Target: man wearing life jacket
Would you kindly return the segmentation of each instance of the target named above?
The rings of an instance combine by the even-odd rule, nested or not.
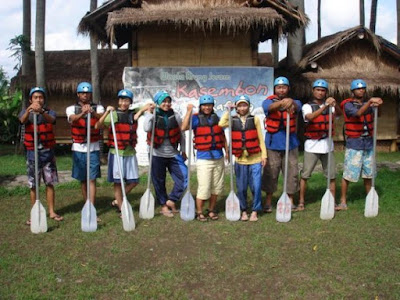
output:
[[[296,129],[297,114],[301,111],[302,105],[300,101],[288,97],[290,89],[289,80],[285,77],[279,77],[274,80],[274,94],[266,99],[262,105],[266,117],[265,122],[265,126],[267,131],[265,135],[265,142],[267,150],[268,162],[264,170],[262,181],[262,189],[266,191],[266,203],[263,211],[268,213],[272,212],[272,195],[277,189],[278,180],[280,171],[284,172],[284,168],[286,141],[286,114],[290,113],[289,160],[287,183],[287,192],[292,202],[292,210],[296,209],[293,203],[293,194],[298,191],[298,151],[299,141],[296,133]]]
[[[135,148],[137,141],[137,120],[141,114],[136,114],[139,108],[130,109],[133,99],[133,92],[127,89],[123,89],[118,92],[118,106],[117,110],[112,106],[108,106],[105,112],[95,125],[95,129],[101,129],[105,127],[109,127],[108,138],[109,153],[108,158],[108,174],[107,179],[114,184],[114,192],[115,200],[111,203],[120,210],[123,198],[121,184],[121,180],[118,167],[114,139],[111,124],[111,117],[110,112],[112,113],[114,122],[117,140],[118,154],[122,159],[121,164],[123,172],[123,177],[125,184],[126,195],[139,183],[139,171]]]
[[[224,179],[224,154],[222,149],[225,149],[225,155],[229,155],[226,149],[225,135],[223,130],[218,124],[219,118],[214,112],[214,105],[215,101],[212,95],[202,95],[199,100],[199,113],[192,115],[194,104],[188,104],[187,111],[181,126],[182,131],[190,130],[190,119],[192,116],[192,129],[194,133],[194,147],[197,151],[197,159],[196,163],[198,186],[196,200],[196,219],[200,221],[207,221],[208,219],[217,220],[219,217],[216,211],[216,206],[218,195],[223,191]],[[204,203],[209,199],[209,207],[204,215],[203,209]]]
[[[182,120],[178,113],[175,113],[172,108],[172,99],[168,92],[164,91],[160,91],[155,94],[154,99],[155,104],[149,104],[144,107],[150,111],[145,114],[144,125],[144,129],[148,134],[148,144],[150,144],[152,127],[154,121],[155,121],[154,144],[151,175],[157,199],[162,207],[160,213],[167,217],[173,217],[178,211],[176,208],[176,203],[181,197],[187,186],[187,167],[184,162],[186,158],[185,147],[185,138],[184,133],[180,130]],[[166,187],[166,170],[168,169],[174,182],[174,186],[170,194],[167,194]],[[156,108],[156,113],[155,120],[152,111]],[[180,151],[177,149],[180,144]]]
[[[246,95],[240,95],[235,97],[235,103],[232,107],[236,108],[237,115],[233,116],[231,125],[232,131],[232,151],[236,160],[235,167],[236,183],[238,196],[242,213],[241,218],[242,221],[258,221],[258,212],[262,211],[261,194],[261,188],[262,168],[267,164],[267,152],[265,146],[260,119],[256,116],[250,115],[250,98]],[[250,219],[247,212],[247,192],[249,186],[253,196],[253,202]],[[225,127],[229,126],[229,111],[222,116],[219,126]]]
[[[355,79],[351,84],[352,97],[341,102],[341,107],[344,114],[346,147],[345,154],[343,175],[342,180],[340,204],[336,208],[336,210],[347,210],[347,200],[346,198],[349,182],[357,182],[361,174],[364,184],[367,195],[370,190],[372,182],[372,168],[373,142],[373,129],[374,117],[373,108],[377,109],[384,101],[378,97],[373,97],[368,100],[366,98],[366,82],[360,79]]]
[[[305,196],[307,185],[307,181],[310,177],[318,161],[320,161],[325,175],[327,178],[328,170],[328,156],[331,152],[331,163],[329,172],[330,184],[330,190],[333,196],[335,196],[335,190],[336,186],[335,181],[336,174],[335,167],[335,159],[333,154],[334,146],[332,141],[329,145],[329,108],[332,112],[332,135],[334,135],[334,120],[335,116],[341,115],[341,110],[333,97],[327,97],[328,87],[328,82],[323,79],[318,79],[313,83],[312,90],[312,99],[307,103],[302,106],[302,112],[305,125],[305,131],[304,135],[306,139],[304,145],[304,157],[303,168],[301,172],[300,187],[299,204],[296,209],[301,212],[305,207]]]
[[[34,132],[34,125],[33,114],[37,114],[38,158],[39,176],[41,176],[46,187],[46,197],[48,205],[50,218],[56,221],[62,221],[63,217],[54,212],[55,198],[54,184],[58,182],[58,178],[56,162],[54,151],[55,141],[53,126],[56,121],[56,112],[45,107],[46,95],[45,90],[40,87],[35,87],[30,90],[29,97],[29,101],[30,105],[25,109],[20,112],[19,117],[20,122],[25,125],[25,131],[24,144],[26,148],[28,184],[30,189],[30,198],[32,207],[35,203],[36,199],[35,172]],[[30,219],[25,223],[30,226]]]
[[[99,143],[100,137],[100,130],[93,128],[104,112],[104,108],[101,104],[92,104],[92,85],[87,82],[80,82],[77,87],[77,103],[66,108],[66,113],[68,121],[71,125],[71,129],[73,144],[72,143],[73,160],[72,177],[80,181],[81,183],[81,189],[84,201],[87,199],[87,178],[86,174],[87,150],[90,154],[90,201],[94,204],[96,196],[96,178],[101,177],[100,168],[100,147]],[[91,115],[90,126],[91,127],[90,144],[87,143],[87,116],[90,111]]]

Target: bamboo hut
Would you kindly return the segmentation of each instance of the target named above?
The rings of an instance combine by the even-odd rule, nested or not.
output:
[[[303,57],[297,66],[296,70],[279,69],[277,73],[286,74],[292,81],[292,94],[305,102],[311,97],[311,86],[313,81],[319,78],[325,78],[330,84],[329,94],[339,101],[351,97],[350,86],[351,81],[358,78],[364,79],[367,84],[367,91],[369,96],[378,96],[384,98],[384,104],[379,112],[379,121],[378,140],[381,149],[395,151],[400,132],[399,113],[399,84],[400,48],[362,26],[359,26],[328,36],[305,46]],[[343,117],[336,124],[336,140],[340,145],[343,140]]]

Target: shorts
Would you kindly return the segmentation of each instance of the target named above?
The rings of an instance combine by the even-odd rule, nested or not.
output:
[[[38,170],[39,174],[39,186],[40,184],[40,177],[42,177],[43,181],[46,186],[53,185],[58,182],[58,176],[55,156],[51,161],[47,162],[39,162]],[[35,165],[34,161],[29,160],[26,161],[27,166],[28,185],[30,189],[35,188]]]
[[[126,184],[137,183],[139,182],[139,172],[137,159],[135,155],[131,156],[126,156],[120,157],[122,172],[123,170],[123,177]],[[117,161],[117,156],[109,152],[108,159],[108,174],[107,178],[108,182],[117,183],[121,183],[119,171]]]
[[[328,153],[313,153],[305,151],[304,152],[304,157],[303,168],[301,172],[301,178],[306,180],[310,178],[313,171],[315,167],[319,160],[321,161],[322,166],[324,173],[324,175],[327,179],[328,159]],[[336,175],[335,157],[332,151],[331,153],[330,178],[331,179],[335,179]]]
[[[267,154],[268,160],[267,164],[264,168],[262,179],[262,190],[268,193],[274,193],[277,189],[279,174],[284,171],[285,151],[279,151],[267,149]],[[289,151],[289,160],[287,182],[287,194],[293,194],[298,191],[298,148],[295,148]]]
[[[211,195],[217,195],[221,194],[223,190],[224,180],[224,171],[225,167],[224,163],[224,159],[223,157],[219,159],[209,159],[211,160],[201,159],[197,160],[196,164],[198,185],[197,194],[197,199],[208,200]]]
[[[84,181],[87,180],[86,172],[87,174],[86,165],[87,165],[86,161],[87,153],[85,152],[81,152],[73,151],[73,160],[72,177],[80,181]],[[100,151],[94,151],[90,153],[90,170],[89,177],[90,175],[90,180],[94,180],[101,177],[100,168]]]
[[[358,182],[361,173],[362,178],[372,179],[372,160],[373,150],[357,150],[346,148],[345,154],[343,176],[344,179],[350,182]]]

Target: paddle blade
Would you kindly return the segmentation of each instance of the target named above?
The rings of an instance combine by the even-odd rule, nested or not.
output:
[[[45,209],[39,200],[36,200],[36,201],[31,210],[31,222],[30,229],[31,227],[31,232],[36,234],[41,233],[47,232],[48,229],[47,224],[46,210]]]
[[[83,232],[93,232],[97,230],[97,215],[96,210],[94,206],[90,201],[91,200],[87,199],[81,213],[81,228]]]
[[[135,221],[132,208],[125,196],[123,199],[123,200],[121,208],[122,221],[123,225],[123,229],[126,231],[133,231],[135,228]]]
[[[365,210],[364,215],[366,217],[375,217],[378,215],[379,205],[379,197],[374,187],[371,187],[371,188],[366,198]]]
[[[233,190],[232,189],[226,200],[225,206],[226,204],[225,211],[226,219],[230,221],[238,221],[240,218],[240,203],[238,198],[236,194],[235,194]]]
[[[323,220],[329,220],[333,219],[335,213],[335,209],[334,208],[335,204],[333,196],[330,190],[328,189],[327,189],[321,201],[321,203],[320,218]]]
[[[194,199],[189,190],[184,194],[184,195],[181,202],[180,212],[180,216],[182,220],[186,221],[190,221],[194,220],[195,216],[195,203]]]
[[[287,193],[283,193],[279,199],[277,203],[276,218],[277,221],[280,222],[289,222],[291,219],[291,201]]]
[[[141,198],[140,200],[139,217],[143,219],[152,219],[154,216],[154,212],[155,200],[150,190],[151,189],[147,189],[144,194]]]

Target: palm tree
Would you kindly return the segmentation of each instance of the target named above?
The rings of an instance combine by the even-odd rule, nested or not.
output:
[[[22,55],[22,62],[21,71],[23,76],[28,75],[29,71],[29,62],[31,47],[30,49],[31,41],[31,0],[23,0],[23,30],[22,34],[24,38],[25,42],[25,44],[21,45]]]
[[[397,45],[400,46],[400,0],[396,0],[397,12]]]
[[[36,85],[38,86],[45,87],[45,55],[44,51],[45,39],[45,14],[46,0],[37,0],[36,9],[36,21],[35,44],[35,56],[36,78]]]
[[[365,26],[365,20],[364,5],[364,0],[360,0],[359,2],[360,12],[360,25]]]
[[[287,61],[288,67],[290,67],[294,66],[299,62],[302,57],[302,54],[303,48],[305,44],[305,31],[304,27],[297,29],[295,33],[291,34],[288,36],[287,45]],[[304,0],[290,0],[289,2],[295,7],[297,7],[300,11],[304,12]]]
[[[321,0],[318,0],[317,16],[318,20],[318,39],[322,38],[321,37]]]
[[[100,91],[99,72],[98,67],[98,53],[97,49],[98,43],[97,37],[93,34],[91,34],[90,37],[90,46],[91,68],[91,78],[93,89],[93,100],[96,104],[101,102]],[[90,12],[94,11],[97,7],[97,0],[91,0],[90,3]]]
[[[371,11],[370,26],[370,30],[373,32],[375,32],[376,22],[377,4],[377,0],[372,0],[371,3]]]

